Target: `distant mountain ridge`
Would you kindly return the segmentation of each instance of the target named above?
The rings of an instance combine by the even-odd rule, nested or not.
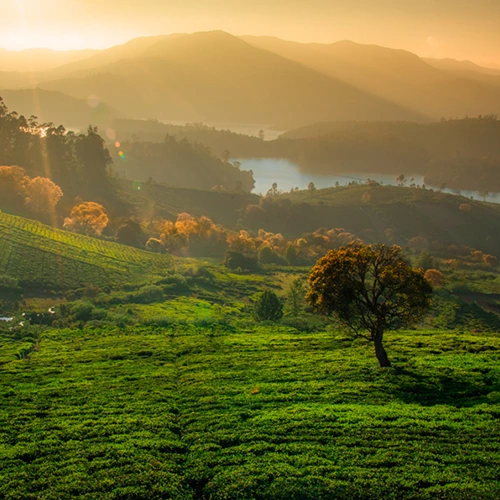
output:
[[[470,66],[467,72],[450,71],[450,66],[436,60],[423,60],[411,52],[372,45],[364,45],[349,41],[343,41],[330,44],[304,44],[286,41],[276,38],[247,36],[242,38],[257,47],[268,50],[300,63],[334,78],[347,82],[356,87],[436,119],[443,116],[448,117],[496,113],[500,113],[500,81],[488,69]],[[456,60],[454,66],[462,66]]]
[[[143,118],[152,117],[165,120],[218,121],[296,125],[325,119],[394,120],[426,120],[424,115],[358,89],[349,84],[267,51],[259,49],[238,38],[223,32],[208,32],[162,39],[145,49],[141,56],[123,59],[95,69],[84,74],[73,64],[74,76],[41,83],[42,88],[60,91],[79,98],[92,94],[98,95],[102,100],[119,109],[126,109],[129,114]]]
[[[0,88],[25,88],[37,86],[44,90],[57,91],[81,100],[96,95],[101,101],[133,118],[153,118],[169,121],[264,123],[289,128],[320,121],[430,121],[443,117],[500,113],[500,73],[465,62],[453,61],[425,60],[407,51],[345,41],[328,44],[290,42],[271,37],[242,36],[237,37],[221,31],[190,33],[138,38],[84,58],[72,54],[73,60],[56,68],[32,74],[4,72],[0,63]]]

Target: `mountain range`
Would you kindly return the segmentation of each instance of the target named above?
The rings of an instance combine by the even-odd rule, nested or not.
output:
[[[49,52],[46,60],[41,51],[36,72],[29,67],[27,56],[21,56],[14,73],[0,51],[0,88],[17,89],[37,88],[82,100],[97,98],[118,115],[133,118],[153,118],[169,122],[226,122],[275,125],[283,129],[320,121],[360,120],[365,121],[432,121],[443,117],[500,113],[500,70],[490,70],[465,61],[423,59],[407,51],[343,41],[331,44],[306,44],[281,40],[277,38],[248,36],[238,37],[219,31],[138,38],[103,51],[75,52],[65,53],[66,62],[54,68],[54,55]],[[74,120],[86,125],[84,116]]]

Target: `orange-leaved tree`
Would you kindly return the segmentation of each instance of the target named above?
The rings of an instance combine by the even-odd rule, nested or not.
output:
[[[35,212],[52,212],[63,195],[61,188],[48,178],[41,177],[37,177],[28,181],[25,186],[26,194],[25,204],[30,211]]]
[[[423,270],[413,268],[404,260],[401,248],[397,246],[371,245],[353,243],[330,252],[319,260],[310,273],[307,300],[316,310],[327,315],[332,315],[356,335],[363,336],[374,342],[376,356],[381,367],[392,366],[383,345],[383,336],[386,331],[406,327],[420,320],[429,307],[432,293],[432,286],[424,277]]]
[[[25,199],[25,188],[29,178],[26,174],[25,170],[16,166],[0,166],[0,209],[19,210],[23,207]]]
[[[64,224],[64,228],[74,232],[85,234],[91,236],[100,236],[107,225],[109,220],[103,206],[95,202],[85,202],[76,206],[71,210],[70,217],[65,219]]]
[[[431,268],[427,270],[426,269],[424,277],[432,286],[437,287],[441,287],[445,285],[446,281],[444,274],[440,271],[436,269],[432,268]]]

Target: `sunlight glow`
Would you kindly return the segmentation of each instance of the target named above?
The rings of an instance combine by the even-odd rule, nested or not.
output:
[[[19,29],[15,35],[5,36],[0,36],[0,46],[10,50],[16,51],[34,48],[47,48],[55,50],[79,50],[85,48],[85,43],[78,35],[51,36],[39,34],[31,32],[27,29]]]

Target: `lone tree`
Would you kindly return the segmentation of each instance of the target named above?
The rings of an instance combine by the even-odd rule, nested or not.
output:
[[[422,318],[429,307],[432,293],[432,286],[424,277],[422,270],[411,267],[403,258],[401,248],[396,246],[352,244],[330,252],[318,261],[309,276],[309,288],[306,299],[315,309],[324,314],[334,316],[358,336],[363,336],[374,342],[375,353],[381,367],[392,366],[383,345],[383,336],[385,331],[409,326]]]

